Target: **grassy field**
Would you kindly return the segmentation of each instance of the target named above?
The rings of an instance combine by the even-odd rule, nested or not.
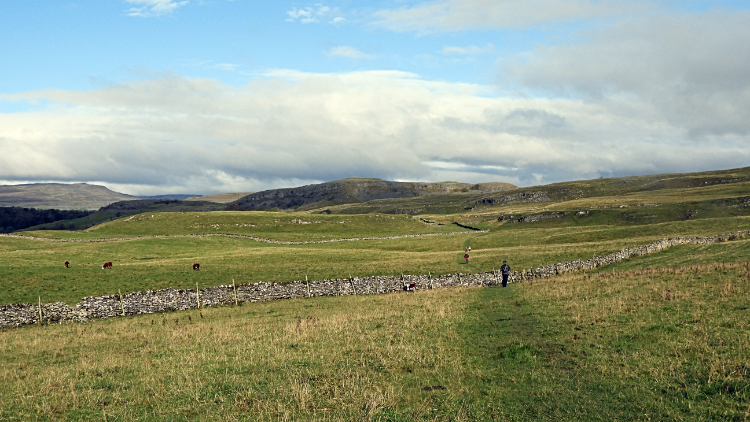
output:
[[[0,331],[0,419],[9,421],[48,420],[166,421],[311,420],[444,421],[495,420],[525,421],[640,420],[744,421],[750,418],[749,306],[750,280],[747,263],[707,264],[680,267],[579,274],[497,288],[422,291],[415,294],[301,299],[95,321],[87,324],[36,326]]]
[[[101,320],[83,324],[31,326],[0,331],[0,420],[142,421],[331,420],[430,421],[507,420],[511,421],[646,420],[750,421],[750,239],[701,246],[681,246],[587,272],[496,288],[419,291],[415,294],[313,298]],[[34,231],[23,236],[72,240],[110,239],[104,242],[57,242],[0,237],[0,304],[64,301],[72,306],[83,297],[151,289],[208,287],[222,284],[378,275],[472,273],[496,269],[506,259],[515,270],[592,257],[674,236],[708,236],[750,229],[750,196],[746,168],[736,172],[587,181],[547,187],[564,198],[556,202],[466,207],[467,194],[375,202],[330,209],[332,214],[272,212],[149,212],[121,218],[81,231]],[[222,233],[296,242],[375,237],[380,239],[294,245],[224,237],[163,237]],[[498,221],[499,215],[526,215],[564,211],[566,216],[527,224]],[[436,211],[423,217],[446,224],[433,226],[409,215],[336,213],[400,209]],[[459,228],[454,221],[489,230],[483,233]],[[463,250],[472,246],[471,264],[463,264]],[[383,237],[427,234],[438,236],[387,239]],[[104,261],[113,261],[113,270],[101,270]],[[193,262],[201,263],[201,271],[190,270]]]
[[[610,253],[626,247],[638,246],[669,236],[707,236],[750,228],[750,217],[735,217],[633,225],[608,224],[608,220],[593,218],[580,223],[563,220],[511,225],[493,220],[469,222],[490,229],[488,234],[467,230],[463,233],[440,236],[298,245],[280,245],[233,238],[153,238],[95,243],[62,243],[0,237],[0,303],[29,303],[62,301],[73,305],[83,297],[161,288],[194,288],[196,283],[203,287],[225,284],[264,281],[314,280],[373,275],[472,273],[497,269],[503,260],[508,260],[515,269],[523,269]],[[430,225],[406,216],[369,215],[361,216],[312,216],[308,214],[215,212],[146,214],[111,222],[83,232],[29,232],[25,235],[78,239],[100,238],[154,234],[236,233],[280,240],[306,241],[342,238],[434,233],[464,230],[454,225]],[[472,246],[470,265],[463,264],[463,249]],[[106,261],[114,262],[114,270],[103,271],[100,266]],[[745,241],[733,245],[742,254],[748,250]],[[193,262],[201,263],[201,271],[191,271]],[[71,262],[71,268],[63,268],[64,261]]]

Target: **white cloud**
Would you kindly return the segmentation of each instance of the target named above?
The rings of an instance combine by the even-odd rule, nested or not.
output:
[[[444,47],[442,51],[443,54],[471,55],[485,54],[492,52],[494,48],[493,44],[489,43],[484,47],[480,47],[472,45],[467,47],[449,46]]]
[[[315,4],[314,7],[308,7],[300,8],[294,7],[290,10],[286,12],[288,16],[287,21],[293,22],[298,21],[302,23],[315,23],[320,22],[320,20],[331,12],[330,7],[319,4]]]
[[[597,19],[614,17],[623,14],[652,9],[647,1],[629,1],[563,0],[439,0],[420,3],[414,6],[395,9],[383,9],[375,13],[373,25],[396,31],[411,31],[424,32],[473,30],[481,28],[523,28],[546,24],[586,19]]]
[[[352,47],[348,46],[340,46],[336,47],[333,47],[325,54],[330,57],[339,57],[355,59],[370,59],[374,58],[374,56],[366,54]]]
[[[582,32],[577,44],[541,46],[517,62],[503,61],[503,77],[510,76],[516,84],[538,91],[542,90],[554,95],[576,95],[588,101],[620,106],[613,98],[628,98],[643,105],[650,114],[650,121],[663,121],[680,128],[688,138],[702,139],[712,136],[750,136],[750,25],[750,11],[713,11],[699,14],[656,15],[638,20],[625,20],[604,28]]]
[[[133,7],[126,11],[128,16],[141,17],[148,17],[165,15],[170,14],[179,8],[189,3],[189,1],[163,0],[124,0],[128,3],[140,6],[141,7]]]
[[[212,67],[220,70],[233,71],[237,70],[238,66],[239,65],[228,63],[218,63]]]
[[[412,73],[390,71],[312,74],[291,70],[274,70],[244,87],[227,86],[212,80],[172,76],[114,85],[89,91],[50,90],[1,96],[0,100],[40,101],[45,105],[33,111],[0,114],[0,180],[102,181],[109,186],[127,186],[131,194],[165,190],[201,193],[211,191],[251,191],[296,181],[325,181],[356,175],[408,180],[509,181],[520,185],[612,175],[704,170],[745,166],[750,160],[749,138],[740,131],[697,132],[692,138],[685,135],[692,123],[670,117],[661,112],[659,104],[628,96],[594,100],[492,96],[486,86],[422,80]]]

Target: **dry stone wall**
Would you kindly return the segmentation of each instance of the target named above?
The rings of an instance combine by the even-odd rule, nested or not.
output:
[[[371,294],[383,294],[403,291],[405,286],[413,283],[420,289],[489,286],[500,284],[500,279],[495,271],[472,274],[451,274],[438,276],[422,275],[357,277],[350,279],[340,279],[313,281],[296,281],[288,283],[261,282],[237,285],[225,285],[200,289],[172,289],[150,290],[125,294],[94,297],[86,297],[73,308],[63,303],[42,304],[42,323],[62,323],[120,316],[144,314],[247,302],[323,296],[337,296]],[[661,251],[670,247],[687,244],[703,245],[740,239],[750,235],[750,229],[722,235],[707,237],[680,237],[663,239],[644,246],[623,249],[613,253],[584,260],[557,263],[524,271],[511,271],[510,282],[546,278],[572,271],[592,269],[631,258]],[[38,305],[28,304],[0,305],[0,327],[17,327],[39,322],[40,314]]]
[[[11,234],[0,234],[0,237],[5,237],[46,242],[71,243],[93,243],[127,241],[149,239],[192,238],[223,237],[253,240],[264,243],[284,245],[298,245],[332,243],[355,241],[384,240],[453,235],[471,233],[466,231],[454,231],[450,232],[445,232],[401,235],[391,236],[342,238],[308,241],[286,241],[262,238],[253,236],[232,234],[217,233],[199,234],[175,235],[163,235],[99,238],[82,239],[44,238]],[[461,227],[473,230],[486,231],[481,229],[465,226],[455,223]]]

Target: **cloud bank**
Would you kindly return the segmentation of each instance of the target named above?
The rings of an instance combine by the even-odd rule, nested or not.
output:
[[[278,71],[271,77],[236,88],[211,80],[169,76],[86,91],[49,90],[18,94],[5,99],[49,102],[53,105],[35,111],[0,114],[0,180],[97,180],[132,194],[169,191],[213,192],[247,191],[355,176],[368,176],[402,180],[506,181],[522,185],[596,176],[737,167],[747,164],[750,153],[744,133],[750,128],[750,119],[731,130],[715,131],[713,124],[672,118],[654,105],[629,96],[594,100],[491,96],[484,86],[423,80],[413,74],[394,71],[370,71],[335,74],[312,74]]]
[[[48,90],[0,95],[0,101],[25,102],[16,112],[0,113],[0,181],[96,181],[126,193],[141,194],[172,192],[204,193],[259,190],[359,176],[399,180],[487,182],[502,181],[523,185],[608,176],[696,171],[747,166],[750,161],[750,13],[747,9],[696,8],[677,11],[645,1],[544,0],[508,1],[477,0],[441,0],[376,12],[374,25],[393,31],[412,31],[421,35],[491,28],[486,39],[447,38],[441,53],[475,61],[495,55],[494,86],[424,79],[417,74],[395,70],[368,70],[334,73],[311,73],[296,69],[269,69],[241,87],[174,74],[107,86],[88,91]],[[542,37],[525,51],[508,50],[502,41],[491,38],[508,28],[542,28],[573,22],[560,37]],[[339,12],[319,3],[312,7],[291,9],[287,14],[289,21],[308,23],[329,20]],[[130,0],[142,14],[169,13],[187,2],[168,0]],[[363,59],[376,64],[383,62],[348,45],[322,51],[320,57]],[[236,65],[221,62],[216,68],[236,71]]]
[[[384,9],[375,13],[372,25],[394,31],[415,31],[425,33],[440,31],[457,31],[495,28],[526,28],[544,24],[591,19],[604,19],[652,9],[648,2],[631,1],[559,0],[444,0],[421,3],[414,6],[395,9]]]

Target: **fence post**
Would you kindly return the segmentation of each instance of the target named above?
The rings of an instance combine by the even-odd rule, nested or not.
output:
[[[42,312],[41,299],[39,295],[39,302],[38,300],[39,306],[39,325],[41,325],[43,321],[43,316]]]
[[[305,277],[306,285],[307,289],[308,297],[311,297],[311,293],[309,284],[308,277],[306,274]]]
[[[126,316],[125,313],[122,296],[121,291],[121,289],[118,289],[118,296],[120,301],[121,307],[122,317]]]
[[[197,282],[196,285],[196,293],[197,307],[200,308],[199,290],[199,287]]]
[[[434,289],[434,284],[431,277],[431,273],[429,271],[428,273],[430,285],[430,288],[433,289]]]
[[[235,281],[233,278],[233,289],[235,300],[235,304],[237,307],[238,303],[238,297],[236,289]]]
[[[350,274],[349,280],[353,290],[355,296],[356,294],[357,296],[356,288],[353,282],[353,279]]]

